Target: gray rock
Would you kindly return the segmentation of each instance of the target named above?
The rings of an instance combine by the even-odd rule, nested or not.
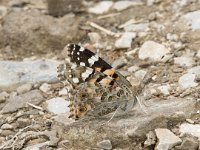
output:
[[[189,69],[188,70],[187,72],[191,74],[195,74],[196,75],[200,74],[200,66],[197,66],[193,67]]]
[[[69,112],[69,107],[68,107],[70,102],[65,100],[64,99],[60,97],[55,97],[57,98],[53,98],[45,102],[47,102],[47,107],[48,111],[53,113],[56,114],[60,114]]]
[[[144,3],[140,0],[136,0],[132,1],[128,0],[124,0],[122,1],[123,0],[115,2],[112,8],[118,11],[121,11],[127,9],[129,7],[137,5],[141,5]]]
[[[101,14],[105,13],[109,11],[113,4],[113,2],[111,1],[100,1],[100,2],[96,4],[92,7],[91,6],[88,10],[88,12],[96,14]]]
[[[158,139],[158,142],[156,146],[155,150],[168,150],[181,143],[182,141],[179,137],[172,133],[170,130],[162,128],[157,128],[159,129],[155,129],[156,135]]]
[[[185,137],[187,138],[184,138],[182,143],[180,147],[180,150],[198,150],[199,145],[197,140],[195,138],[189,137]]]
[[[34,90],[29,92],[28,92],[24,94],[18,96],[10,97],[8,102],[3,108],[0,113],[11,113],[17,111],[18,109],[26,107],[26,103],[28,102],[32,104],[36,105],[40,104],[43,100],[43,96],[41,95],[39,90]]]
[[[40,90],[46,94],[52,94],[51,87],[51,85],[47,83],[43,83],[39,88]]]
[[[118,48],[131,48],[131,44],[133,39],[136,37],[136,33],[134,32],[127,32],[123,33],[121,37],[115,42],[115,47]]]
[[[153,41],[146,41],[141,47],[139,51],[139,58],[143,60],[145,59],[149,59],[153,61],[162,61],[163,57],[168,53],[170,52],[169,49],[167,49],[164,45],[157,43]]]
[[[195,82],[195,76],[197,75],[188,73],[186,74],[184,74],[184,75],[180,77],[178,82],[181,88],[186,89],[187,88],[194,87],[198,85],[199,84]]]
[[[88,35],[90,39],[91,42],[94,43],[99,43],[101,39],[101,35],[100,37],[99,33],[95,32],[92,32],[88,33]]]
[[[124,30],[127,32],[140,32],[140,31],[144,32],[144,31],[148,30],[149,24],[150,23],[139,23],[135,24],[131,24],[124,27]]]
[[[200,19],[199,21],[200,15],[200,10],[195,11],[191,12],[190,12],[184,15],[180,18],[180,22],[181,21],[185,22],[188,26],[191,26],[191,29],[194,30],[200,29]]]
[[[4,47],[5,45],[9,45],[11,49],[15,53],[24,55],[26,53],[30,55],[32,51],[33,52],[38,54],[41,53],[48,53],[51,51],[59,50],[63,49],[66,44],[66,42],[71,41],[79,41],[80,37],[83,36],[82,32],[78,28],[78,19],[72,14],[66,15],[62,18],[56,19],[50,16],[42,14],[38,11],[21,11],[17,12],[11,11],[5,18],[2,26],[2,30],[0,30],[0,36],[1,34],[0,43],[0,48]]]
[[[187,123],[182,123],[184,124],[181,124],[179,128],[180,128],[179,131],[181,134],[182,137],[184,134],[189,134],[195,137],[200,138],[200,124],[195,124],[195,125]]]
[[[147,137],[147,141],[146,139],[144,143],[145,147],[150,146],[156,144],[156,136],[154,132],[153,131],[149,131],[150,132],[146,135]]]
[[[97,144],[98,147],[105,150],[111,150],[112,149],[112,145],[110,140],[104,140],[98,143]]]
[[[18,94],[22,94],[27,92],[31,90],[32,86],[32,84],[28,83],[26,84],[24,84],[20,86],[17,88],[17,92]]]
[[[162,92],[160,93],[163,93],[165,95],[169,95],[170,93],[169,94],[170,86],[169,84],[165,84],[167,85],[162,85],[157,88]]]
[[[0,88],[6,88],[13,89],[15,88],[14,84],[15,85],[23,84],[27,82],[35,83],[46,81],[56,81],[57,79],[57,67],[60,63],[60,62],[53,60],[47,59],[49,60],[45,60],[25,61],[21,62],[13,61],[0,61]]]
[[[185,66],[190,67],[188,66],[193,66],[195,63],[192,57],[188,57],[180,56],[182,57],[178,57],[174,58],[174,63],[180,65],[181,66]]]

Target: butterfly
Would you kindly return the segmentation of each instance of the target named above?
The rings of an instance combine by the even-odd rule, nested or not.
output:
[[[97,117],[106,115],[114,111],[119,108],[125,111],[132,109],[136,102],[136,94],[132,88],[131,84],[125,77],[112,67],[105,61],[96,54],[89,50],[83,47],[76,44],[68,44],[64,49],[67,53],[67,55],[64,63],[60,64],[58,67],[58,76],[59,80],[63,83],[68,92],[68,97],[70,100],[70,117],[76,119],[76,120],[87,116],[93,116]]]

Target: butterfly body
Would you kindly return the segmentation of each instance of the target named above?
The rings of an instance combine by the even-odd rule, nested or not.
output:
[[[132,108],[136,101],[136,97],[131,85],[123,76],[102,59],[95,54],[89,50],[81,46],[74,44],[70,44],[65,47],[69,59],[66,59],[66,62],[58,67],[58,76],[60,80],[64,83],[64,85],[67,89],[69,94],[69,98],[71,102],[70,107],[71,117],[77,119],[92,115],[93,116],[102,116],[114,112],[118,107],[125,111]]]

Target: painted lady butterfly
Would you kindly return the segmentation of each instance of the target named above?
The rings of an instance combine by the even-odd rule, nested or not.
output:
[[[118,107],[125,111],[132,109],[136,101],[136,95],[132,89],[131,84],[118,72],[96,54],[85,48],[81,46],[74,44],[69,44],[64,48],[67,52],[68,57],[66,59],[64,64],[59,65],[58,70],[58,77],[64,84],[68,91],[68,95],[71,102],[70,107],[70,117],[77,119],[81,118],[85,116],[102,116],[114,112]]]

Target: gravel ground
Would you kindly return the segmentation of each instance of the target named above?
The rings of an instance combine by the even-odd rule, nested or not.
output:
[[[200,20],[200,0],[140,0],[118,1],[88,1],[39,0],[35,1],[27,0],[0,0],[0,149],[48,150],[52,149],[67,150],[87,149],[144,150],[200,150],[200,144]],[[66,98],[67,92],[57,78],[57,66],[65,60],[64,47],[69,43],[75,43],[80,44],[98,54],[126,77],[130,82],[138,94],[139,103],[129,112],[116,114],[111,121],[107,122],[113,114],[102,117],[76,121],[69,118],[69,99]]]

